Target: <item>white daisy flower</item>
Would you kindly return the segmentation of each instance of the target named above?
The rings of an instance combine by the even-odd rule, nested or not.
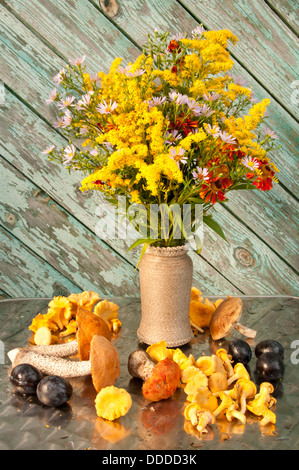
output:
[[[76,106],[76,109],[80,111],[83,108],[87,108],[89,106],[90,102],[91,95],[88,93],[84,95],[83,95],[80,101],[79,99]]]
[[[72,144],[71,144],[64,149],[64,153],[63,164],[65,165],[69,163],[73,158],[76,152],[76,149],[74,145]]]
[[[62,118],[62,123],[60,127],[64,128],[71,124],[72,120],[72,117],[71,113],[68,109],[65,111],[65,115]]]
[[[214,136],[215,137],[219,137],[220,129],[219,127],[215,125],[216,126],[211,126],[210,124],[206,124],[205,127],[205,131]]]
[[[53,150],[55,147],[55,145],[51,145],[51,146],[41,152],[43,154],[50,154]]]
[[[103,103],[99,104],[96,108],[97,111],[101,114],[111,114],[118,105],[116,101],[112,102],[112,99],[108,105],[104,99]]]
[[[234,144],[236,142],[236,138],[231,135],[227,134],[227,132],[225,131],[220,131],[219,133],[219,137],[225,142],[230,144]]]
[[[259,168],[259,163],[257,159],[256,158],[248,157],[250,156],[246,156],[242,158],[241,163],[246,167],[252,170],[255,170]]]
[[[68,96],[64,99],[59,101],[58,104],[59,109],[63,109],[69,106],[75,106],[73,105],[72,104],[75,99],[75,96]]]
[[[166,139],[165,142],[167,144],[172,144],[177,140],[181,139],[182,137],[182,135],[177,131],[179,130],[170,130],[172,131],[167,131],[165,136],[166,136],[167,141]]]
[[[184,156],[186,150],[180,147],[172,147],[169,151],[171,158],[177,163],[178,167],[180,167],[180,163],[185,164],[186,164],[188,160],[187,156]]]
[[[170,101],[172,101],[176,102],[176,104],[180,105],[187,104],[189,100],[189,98],[187,95],[183,95],[179,93],[174,92],[170,92],[168,96],[169,96]]]
[[[149,110],[153,107],[158,106],[164,103],[166,99],[166,97],[153,97],[152,100],[148,100],[147,102],[149,106]]]
[[[58,89],[54,88],[51,93],[49,97],[49,98],[44,102],[48,105],[55,101],[55,100],[57,96],[57,90]]]
[[[120,65],[117,70],[121,73],[128,77],[135,77],[140,76],[145,73],[145,70],[143,69],[138,69],[133,72],[131,71],[132,65],[128,65],[125,67],[121,67]]]

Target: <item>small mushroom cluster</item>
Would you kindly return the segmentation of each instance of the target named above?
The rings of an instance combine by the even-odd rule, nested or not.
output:
[[[256,331],[245,326],[239,323],[242,313],[242,300],[238,297],[228,297],[225,299],[218,299],[214,302],[211,302],[207,297],[204,301],[200,291],[196,288],[192,286],[191,293],[191,298],[189,310],[189,318],[191,327],[197,332],[204,333],[205,329],[209,329],[211,336],[213,340],[218,340],[226,336],[234,329],[246,337],[253,338],[256,336]]]
[[[119,307],[114,303],[101,298],[96,292],[90,291],[84,291],[80,293],[74,293],[67,297],[61,296],[54,297],[49,303],[47,312],[44,314],[39,313],[33,320],[29,328],[33,333],[31,342],[36,345],[49,345],[61,342],[65,338],[76,333],[77,329],[77,325],[76,318],[78,310],[84,308],[87,312],[92,312],[104,320],[111,332],[117,332],[121,326],[121,322],[118,318],[118,313]]]
[[[141,378],[144,382],[142,388],[143,396],[150,401],[156,401],[168,398],[174,393],[177,388],[182,388],[187,396],[184,412],[185,419],[200,433],[206,433],[208,424],[214,424],[217,418],[225,417],[228,421],[237,420],[243,425],[247,422],[246,414],[247,410],[256,415],[262,417],[260,424],[276,423],[276,416],[270,408],[277,402],[272,395],[274,388],[269,382],[263,382],[258,393],[255,383],[251,381],[246,368],[243,363],[237,363],[233,366],[231,359],[226,350],[222,348],[218,349],[215,354],[199,357],[196,361],[193,355],[186,356],[180,349],[168,349],[165,341],[161,341],[148,347],[146,351],[135,351],[129,356],[128,367],[131,376]]]

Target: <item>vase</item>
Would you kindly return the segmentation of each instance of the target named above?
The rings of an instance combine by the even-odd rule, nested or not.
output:
[[[161,341],[165,341],[169,347],[176,347],[188,343],[193,337],[193,333],[190,325],[189,316],[189,311],[193,274],[193,265],[186,246],[168,247],[157,247],[149,246],[142,258],[139,269],[141,305],[141,319],[137,334],[138,338],[144,343],[149,345]]]

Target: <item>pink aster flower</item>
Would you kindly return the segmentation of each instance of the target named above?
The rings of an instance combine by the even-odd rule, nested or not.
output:
[[[182,134],[179,133],[178,130],[174,130],[176,129],[169,131],[167,131],[165,137],[166,135],[167,140],[165,140],[165,143],[168,144],[172,144],[176,141],[182,138]]]
[[[112,99],[108,105],[104,99],[103,103],[99,104],[96,108],[97,111],[101,114],[111,114],[118,105],[116,101],[112,102]]]
[[[51,146],[46,149],[42,151],[42,154],[50,154],[53,150],[55,147],[55,145],[53,145]]]
[[[70,111],[67,109],[65,112],[64,116],[62,118],[61,125],[60,127],[64,128],[71,124],[72,120],[72,116]]]
[[[58,105],[59,109],[63,109],[68,107],[69,106],[75,106],[73,105],[72,104],[75,99],[75,96],[68,96],[58,102]]]
[[[192,175],[195,180],[197,180],[196,183],[197,185],[199,181],[207,181],[209,178],[208,173],[209,175],[209,170],[210,169],[206,168],[197,167],[196,170],[192,171]]]
[[[90,103],[90,100],[91,96],[89,92],[81,97],[81,100],[78,100],[76,107],[76,109],[80,111],[82,108],[86,108],[88,107]]]
[[[168,96],[169,96],[170,101],[174,101],[176,104],[180,105],[187,104],[188,100],[189,102],[189,98],[187,95],[183,95],[179,93],[174,92],[170,92]]]
[[[57,86],[62,82],[65,76],[65,69],[61,69],[58,73],[58,74],[53,77],[53,81],[55,82]]]
[[[158,106],[164,103],[166,99],[166,97],[153,97],[152,100],[148,100],[147,102],[150,110],[153,107]]]
[[[265,135],[265,136],[269,136],[271,138],[276,140],[280,138],[279,137],[274,131],[267,127],[267,128],[264,129]]]
[[[132,67],[132,65],[128,65],[125,67],[118,67],[117,71],[123,74],[128,77],[135,77],[140,76],[145,73],[145,70],[143,69],[138,69],[133,72],[131,71]]]
[[[213,93],[208,93],[210,92],[203,94],[203,99],[207,101],[213,101],[217,100],[220,96],[219,94]]]
[[[77,66],[82,65],[82,64],[84,61],[86,57],[84,54],[83,56],[75,59],[69,59],[69,63],[74,66]]]
[[[192,30],[192,36],[193,38],[196,37],[200,36],[205,32],[205,28],[201,25],[199,25],[199,26]]]
[[[225,142],[229,144],[234,144],[236,142],[236,138],[231,135],[230,135],[225,131],[220,131],[219,133],[219,137]]]
[[[55,101],[55,100],[57,96],[57,90],[58,89],[54,88],[51,93],[49,97],[49,98],[44,102],[48,105]]]

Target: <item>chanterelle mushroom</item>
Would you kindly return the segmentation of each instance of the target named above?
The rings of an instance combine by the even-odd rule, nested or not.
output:
[[[229,297],[222,302],[216,309],[212,316],[209,327],[211,336],[212,336],[213,340],[218,340],[224,337],[228,334],[234,329],[238,331],[242,334],[253,339],[256,335],[256,331],[246,327],[238,323],[240,318],[242,314],[242,300],[238,297]]]

